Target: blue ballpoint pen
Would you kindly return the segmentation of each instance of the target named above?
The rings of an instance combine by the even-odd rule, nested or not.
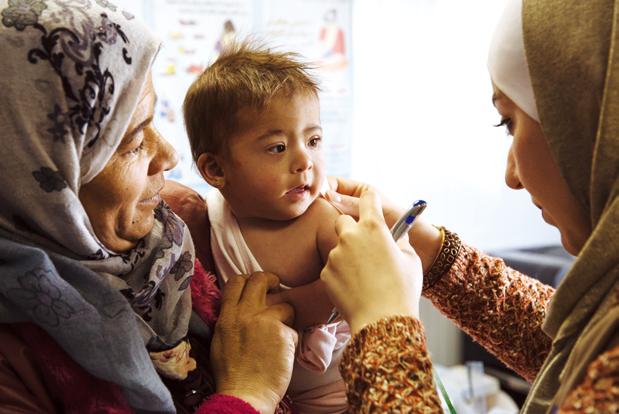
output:
[[[400,218],[393,226],[390,231],[394,240],[397,242],[403,235],[407,234],[412,227],[415,219],[424,211],[428,204],[423,200],[417,200],[412,205]],[[328,324],[334,322],[338,318],[339,314],[336,308],[333,308],[330,316],[326,323]]]

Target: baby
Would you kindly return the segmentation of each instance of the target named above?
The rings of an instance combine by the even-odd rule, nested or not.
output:
[[[338,371],[339,358],[350,335],[347,324],[341,321],[325,325],[332,307],[319,279],[320,272],[336,242],[335,221],[339,213],[320,195],[326,180],[317,83],[307,74],[308,66],[300,62],[295,54],[271,51],[246,44],[237,44],[224,52],[190,87],[184,102],[184,117],[194,160],[204,180],[219,191],[211,191],[207,196],[213,254],[220,282],[224,282],[231,276],[264,270],[279,275],[285,288],[279,295],[295,307],[295,326],[300,332],[299,348],[288,393],[293,401],[296,413],[337,413],[346,411],[345,387]]]

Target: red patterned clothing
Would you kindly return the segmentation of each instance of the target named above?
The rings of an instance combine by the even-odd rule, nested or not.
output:
[[[464,244],[450,271],[424,292],[424,296],[431,300],[436,308],[457,324],[460,328],[520,375],[529,381],[533,381],[551,347],[551,339],[541,330],[547,307],[554,292],[553,288],[507,267],[501,259],[490,257]]]
[[[123,395],[117,385],[94,377],[71,359],[69,355],[48,335],[40,328],[32,324],[20,324],[8,325],[0,324],[0,412],[75,413],[87,413],[128,414],[134,412],[127,404]],[[208,272],[196,260],[194,273],[191,283],[193,309],[212,331],[218,316],[221,296],[214,275]],[[220,395],[212,395],[195,412],[200,414],[215,413],[256,414],[256,410],[242,400],[230,396]],[[292,412],[289,399],[285,399],[278,408],[276,414],[288,414]],[[208,345],[201,348],[202,357],[208,361]],[[183,401],[183,395],[175,395],[175,402]],[[176,387],[181,394],[184,390],[180,387]]]
[[[340,367],[343,378],[347,384],[347,395],[351,411],[379,413],[392,412],[431,413],[441,413],[441,406],[434,385],[432,374],[432,365],[426,349],[423,325],[415,318],[399,316],[381,320],[365,327],[355,335],[345,350]]]
[[[259,412],[243,400],[230,396],[218,394],[211,397],[203,404],[200,407],[196,412],[196,414],[206,414],[210,413],[227,414],[259,414]]]
[[[554,289],[505,266],[502,260],[490,257],[464,244],[450,271],[423,293],[447,316],[505,363],[530,381],[534,379],[550,348],[551,342],[541,329],[547,307]],[[433,382],[431,364],[426,349],[422,325],[416,318],[396,316],[367,326],[354,336],[345,352],[340,368],[347,383],[351,412],[376,413],[400,412],[423,413],[442,413]],[[590,364],[587,374],[579,386],[572,391],[557,413],[561,414],[584,413],[619,413],[619,345],[602,354]]]
[[[586,412],[605,413],[619,413],[619,345],[601,355],[594,362],[590,364],[583,382],[569,394],[562,406],[560,412],[562,414],[573,414]]]

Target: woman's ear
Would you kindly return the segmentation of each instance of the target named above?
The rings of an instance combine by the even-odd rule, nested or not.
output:
[[[199,171],[203,178],[212,186],[221,190],[225,184],[225,178],[224,171],[217,156],[210,153],[203,153],[199,155],[196,163]]]

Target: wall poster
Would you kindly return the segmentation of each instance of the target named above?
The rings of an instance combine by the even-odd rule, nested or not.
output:
[[[323,129],[328,174],[349,176],[352,127],[352,69],[351,36],[352,0],[144,0],[140,2],[125,0],[116,2],[142,18],[161,39],[163,43],[153,69],[153,78],[158,96],[155,121],[157,127],[179,152],[180,161],[178,166],[167,174],[168,178],[180,181],[203,193],[209,188],[194,168],[182,118],[182,104],[186,90],[193,81],[230,41],[250,36],[273,48],[296,51],[317,68],[313,74],[320,80],[321,117]]]

